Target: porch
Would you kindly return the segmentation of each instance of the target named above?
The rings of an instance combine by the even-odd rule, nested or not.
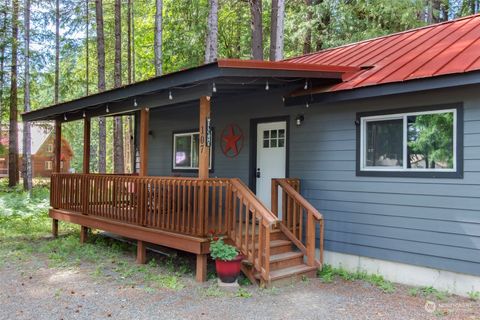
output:
[[[282,218],[278,217],[278,204],[269,210],[259,201],[246,185],[238,179],[207,178],[143,177],[127,175],[77,174],[55,174],[51,178],[51,208],[49,213],[53,220],[53,235],[58,235],[58,220],[81,225],[81,241],[86,241],[88,228],[103,230],[138,240],[137,263],[146,263],[145,241],[192,253],[197,255],[196,280],[206,281],[206,264],[209,251],[209,230],[227,236],[227,241],[235,245],[244,256],[243,270],[252,282],[267,285],[272,281],[299,275],[313,275],[322,264],[323,244],[323,220],[320,214],[298,194],[299,181],[295,179],[280,179],[272,181],[272,204],[281,203]]]
[[[301,64],[294,66],[287,63],[260,63],[218,62],[213,64],[153,79],[25,114],[24,119],[28,121],[55,119],[55,172],[51,180],[51,204],[50,215],[53,220],[53,235],[58,235],[58,220],[81,225],[81,241],[86,241],[88,229],[100,229],[137,240],[137,263],[145,263],[145,242],[161,245],[196,254],[197,260],[196,277],[198,281],[206,281],[206,267],[209,250],[209,229],[226,236],[227,241],[235,245],[245,258],[242,269],[252,282],[268,286],[274,281],[303,276],[314,276],[323,261],[323,217],[300,193],[300,180],[273,177],[267,188],[268,201],[261,201],[240,178],[209,178],[209,170],[214,137],[211,116],[212,100],[217,106],[238,98],[240,93],[249,94],[275,90],[277,99],[285,92],[294,92],[314,82],[327,84],[340,81],[344,73],[353,71],[347,67],[337,70]],[[149,176],[149,163],[152,159],[149,149],[151,109],[176,111],[198,104],[198,166],[193,173],[198,173],[198,177]],[[136,148],[139,152],[136,174],[102,174],[90,173],[90,150],[91,118],[99,116],[132,115],[136,117]],[[60,154],[62,123],[80,119],[84,124],[83,174],[60,174]],[[236,176],[236,172],[230,172],[230,176]],[[271,208],[264,205],[268,202]]]

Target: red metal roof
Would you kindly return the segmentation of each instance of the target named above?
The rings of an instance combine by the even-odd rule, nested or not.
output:
[[[480,15],[474,15],[455,20],[406,31],[360,42],[329,49],[306,55],[285,60],[286,63],[317,64],[324,66],[336,66],[361,68],[361,71],[344,75],[342,83],[334,85],[325,91],[336,91],[410,80],[480,70]]]

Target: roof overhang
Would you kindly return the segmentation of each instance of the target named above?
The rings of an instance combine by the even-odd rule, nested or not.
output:
[[[401,82],[397,82],[338,91],[329,91],[327,86],[324,92],[308,92],[304,94],[297,90],[290,96],[285,98],[285,106],[298,106],[307,104],[323,104],[356,100],[410,93],[424,91],[471,86],[480,84],[480,71],[474,71],[470,72],[423,78]]]
[[[78,120],[83,117],[110,116],[135,112],[142,107],[156,107],[173,105],[194,100],[203,95],[214,96],[241,91],[254,90],[265,87],[266,80],[272,88],[283,86],[307,79],[313,81],[333,84],[341,82],[344,74],[356,72],[357,68],[339,66],[337,67],[298,63],[225,59],[208,64],[164,75],[77,99],[22,114],[23,121],[57,120],[64,121]],[[223,86],[222,90],[213,91],[213,81],[218,89]],[[175,98],[170,100],[170,92]]]

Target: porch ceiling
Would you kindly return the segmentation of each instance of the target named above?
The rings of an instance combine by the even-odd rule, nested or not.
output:
[[[347,73],[356,72],[356,68],[337,66],[339,67],[281,62],[234,60],[219,60],[215,62],[197,67],[176,72],[73,100],[22,114],[23,121],[58,120],[64,122],[78,120],[84,117],[107,116],[122,114],[130,114],[144,107],[150,108],[180,105],[197,99],[201,96],[210,96],[214,98],[222,96],[244,94],[266,89],[268,82],[268,89],[291,87],[293,90],[303,86],[306,80],[313,84],[330,84],[342,82],[342,76]]]

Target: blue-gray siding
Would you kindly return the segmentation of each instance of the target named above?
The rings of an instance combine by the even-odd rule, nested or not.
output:
[[[212,117],[216,131],[213,176],[224,177],[239,177],[248,183],[249,169],[249,143],[250,119],[286,115],[290,115],[290,177],[300,177],[302,184],[302,194],[326,217],[325,244],[328,250],[480,275],[480,95],[478,88],[460,89],[416,94],[325,105],[314,105],[310,107],[284,108],[279,94],[263,92],[252,96],[213,102],[212,107]],[[356,177],[355,170],[356,135],[354,123],[356,112],[447,103],[464,102],[464,179],[401,178],[379,177]],[[163,111],[152,109],[150,122],[153,133],[150,139],[149,162],[149,175],[171,175],[172,157],[172,131],[198,128],[198,106],[175,110]],[[230,123],[236,123],[243,129],[245,136],[244,147],[237,159],[227,158],[220,151],[220,131]],[[306,117],[302,127],[296,127],[292,120],[300,113]]]

